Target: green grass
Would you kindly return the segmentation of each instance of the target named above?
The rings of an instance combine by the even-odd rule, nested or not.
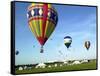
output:
[[[71,71],[84,70],[89,70],[96,69],[96,60],[93,60],[93,61],[86,63],[80,64],[70,65],[66,65],[54,67],[48,68],[49,67],[43,68],[34,68],[34,67],[30,70],[26,69],[28,70],[21,70],[23,71],[16,70],[16,74],[20,74],[33,73],[41,73],[54,72],[58,72]],[[53,66],[53,65],[54,64],[50,65]],[[58,65],[59,65],[59,64],[58,63]]]

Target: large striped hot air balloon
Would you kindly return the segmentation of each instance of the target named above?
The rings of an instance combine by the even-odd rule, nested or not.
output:
[[[90,41],[85,41],[84,47],[85,46],[88,51],[90,47]]]
[[[54,30],[56,26],[58,19],[57,11],[55,9],[51,4],[43,3],[32,3],[28,8],[28,13],[27,14],[29,26],[32,32],[32,34],[33,32],[35,36],[39,42],[41,46],[41,50],[40,53],[43,53],[43,47],[46,42]]]

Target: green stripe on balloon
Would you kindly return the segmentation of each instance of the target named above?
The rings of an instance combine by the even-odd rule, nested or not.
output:
[[[38,29],[37,32],[40,37],[40,29],[39,20],[34,21],[36,22],[36,29]]]
[[[54,29],[55,28],[53,23],[51,23],[51,26],[50,31],[48,35],[49,38]]]
[[[36,30],[34,26],[34,21],[31,21],[32,25],[31,27],[33,28],[33,31],[35,34],[37,38],[37,36]]]
[[[51,22],[49,22],[48,25],[46,33],[46,35],[49,39],[49,34],[51,27]]]

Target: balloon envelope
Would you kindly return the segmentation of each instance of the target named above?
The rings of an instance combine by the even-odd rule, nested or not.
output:
[[[18,55],[19,53],[19,51],[16,51],[15,54]]]
[[[90,41],[85,41],[85,44],[84,44],[87,50],[89,50],[90,46]]]
[[[30,29],[32,32],[32,34],[33,32],[35,36],[41,45],[42,46],[43,46],[50,36],[54,30],[56,26],[58,19],[57,10],[56,12],[55,8],[50,4],[43,3],[45,4],[41,3],[32,3],[28,8],[28,14],[27,12],[28,21]]]
[[[70,36],[66,36],[65,38],[64,36],[64,43],[67,48],[69,48],[69,46],[70,46],[72,42],[72,38]]]

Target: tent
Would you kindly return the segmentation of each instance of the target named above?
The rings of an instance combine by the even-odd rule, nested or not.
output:
[[[47,65],[43,63],[39,63],[38,66],[37,64],[35,68],[45,68],[46,66]]]
[[[89,61],[87,60],[82,60],[81,63],[87,63]]]
[[[59,65],[62,66],[62,64]]]
[[[23,70],[23,69],[20,65],[19,70]]]
[[[24,66],[24,70],[27,69],[27,66]]]
[[[81,64],[80,61],[75,61],[71,64]]]
[[[68,62],[66,61],[64,61],[63,64],[68,64]]]
[[[56,67],[57,67],[57,64],[53,65]]]
[[[51,68],[51,65],[47,66],[50,68]]]

